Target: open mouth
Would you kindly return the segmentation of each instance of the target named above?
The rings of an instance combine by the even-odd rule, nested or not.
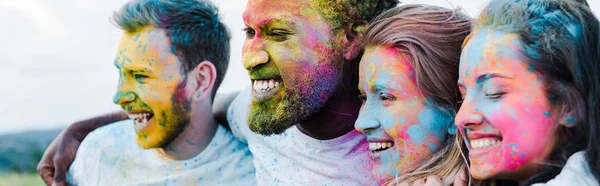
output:
[[[127,115],[129,115],[129,118],[134,120],[134,125],[137,131],[138,130],[144,128],[149,122],[152,118],[153,118],[154,114],[150,112],[131,112]]]
[[[257,80],[253,80],[253,97],[259,100],[266,100],[272,97],[283,84],[283,81],[280,79],[255,79]]]
[[[485,137],[487,138],[482,138],[470,140],[469,141],[471,148],[471,149],[475,150],[482,149],[491,148],[497,145],[503,144],[502,143],[502,138],[500,137]]]
[[[394,144],[393,141],[388,141],[380,142],[372,141],[374,142],[369,142],[369,149],[370,149],[372,154],[375,154],[386,150],[391,148]]]

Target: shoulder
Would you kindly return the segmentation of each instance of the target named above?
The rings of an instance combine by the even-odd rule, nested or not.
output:
[[[589,165],[585,156],[585,152],[581,151],[572,155],[569,158],[559,175],[558,175],[553,179],[543,184],[534,184],[534,186],[552,186],[557,185],[555,186],[562,185],[580,185],[599,186],[598,180],[596,180],[590,169]]]
[[[91,132],[82,142],[81,147],[86,147],[94,149],[104,147],[111,147],[115,145],[119,146],[135,144],[135,132],[133,126],[132,120],[124,120],[107,125],[99,128]]]
[[[104,126],[93,131],[82,141],[77,151],[74,164],[81,160],[82,163],[97,162],[101,160],[100,156],[104,156],[119,155],[120,153],[115,152],[120,152],[124,149],[129,149],[133,146],[136,146],[135,139],[135,132],[132,126],[131,120],[126,120],[117,122]]]
[[[116,150],[121,148],[125,148],[132,143],[135,144],[134,137],[135,132],[129,119],[124,121],[116,122],[97,129],[90,133],[81,143],[78,149],[74,160],[67,173],[67,181],[71,184],[84,183],[89,182],[85,180],[94,180],[98,173],[99,168],[103,155],[109,155],[112,153],[104,153],[108,150]]]
[[[247,133],[250,132],[247,122],[247,116],[250,108],[251,100],[251,92],[250,87],[248,87],[241,91],[238,95],[233,101],[227,111],[227,119],[230,126],[232,132],[234,136],[245,142]]]

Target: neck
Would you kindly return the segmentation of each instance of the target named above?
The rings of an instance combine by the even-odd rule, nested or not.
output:
[[[209,106],[199,108],[197,104],[196,107],[191,109],[190,122],[174,140],[165,147],[158,149],[158,152],[173,160],[185,160],[193,158],[202,152],[212,140],[216,132],[218,125],[211,113],[213,109]]]
[[[361,105],[360,100],[354,95],[350,93],[339,93],[335,96],[331,97],[321,110],[297,125],[298,129],[303,133],[313,138],[320,140],[326,140],[336,138],[346,134],[354,129],[354,124],[358,116]]]

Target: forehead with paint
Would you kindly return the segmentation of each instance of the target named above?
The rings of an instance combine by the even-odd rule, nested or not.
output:
[[[366,135],[372,154],[374,175],[380,180],[384,181],[393,179],[398,175],[406,174],[414,169],[424,160],[428,159],[442,144],[445,140],[451,118],[432,108],[428,99],[420,90],[416,84],[415,73],[409,60],[406,56],[395,48],[390,46],[371,46],[366,49],[360,64],[360,79],[359,88],[362,94],[363,104],[355,128]]]
[[[174,56],[174,49],[170,43],[169,39],[163,29],[158,29],[152,26],[147,26],[135,32],[126,32],[121,36],[121,40],[115,61],[115,65],[121,72],[135,72],[160,75],[165,73],[173,75],[183,75],[181,72],[181,64],[175,54]],[[157,69],[161,71],[161,72],[156,73]]]
[[[482,29],[476,31],[467,42],[461,57],[459,80],[458,85],[464,100],[455,120],[469,147],[469,155],[471,162],[470,171],[473,176],[480,179],[495,178],[514,179],[518,180],[530,177],[537,171],[540,162],[544,162],[554,145],[558,125],[554,116],[554,109],[546,94],[546,88],[541,78],[529,64],[523,52],[522,42],[519,35],[490,29]]]
[[[168,38],[163,29],[158,29],[148,25],[134,32],[127,32],[123,34],[115,62],[115,66],[119,69],[119,84],[113,101],[128,112],[133,120],[137,135],[137,144],[145,148],[157,148],[163,146],[179,132],[186,119],[185,115],[187,107],[183,100],[186,95],[183,82],[185,76],[182,72],[181,63],[173,52]]]

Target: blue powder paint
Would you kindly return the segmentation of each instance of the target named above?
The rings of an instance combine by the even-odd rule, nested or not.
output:
[[[543,112],[544,115],[548,117],[552,116],[551,113],[547,112]]]
[[[409,127],[407,131],[408,135],[409,134],[411,141],[415,142],[415,144],[419,145],[423,144],[426,138],[426,135],[424,130],[418,125],[414,125],[410,127]]]
[[[518,117],[517,117],[514,109],[509,109],[509,113],[513,119],[518,120]]]
[[[381,165],[378,170],[379,173],[388,173],[391,175],[398,175],[400,174],[397,168],[396,169],[396,165],[399,161],[401,157],[399,153],[394,153],[389,156],[386,156],[386,158],[381,158]],[[404,156],[406,156],[406,150]]]
[[[203,95],[200,93],[199,93],[197,94],[197,98],[199,98]]]
[[[432,152],[436,152],[435,151],[437,148],[437,146],[432,143],[429,143],[428,146]]]
[[[176,54],[176,51],[174,46],[172,45],[171,44],[170,49],[173,54]]]
[[[431,109],[424,109],[419,113],[417,117],[421,125],[425,127],[428,131],[432,131],[438,139],[440,139],[444,138],[450,123],[453,118],[446,115],[438,111]]]
[[[575,123],[575,119],[573,117],[569,116],[566,120],[567,121],[565,121],[568,126],[573,126]]]
[[[530,72],[533,72],[535,70],[534,66],[530,65],[529,65],[526,70]]]

